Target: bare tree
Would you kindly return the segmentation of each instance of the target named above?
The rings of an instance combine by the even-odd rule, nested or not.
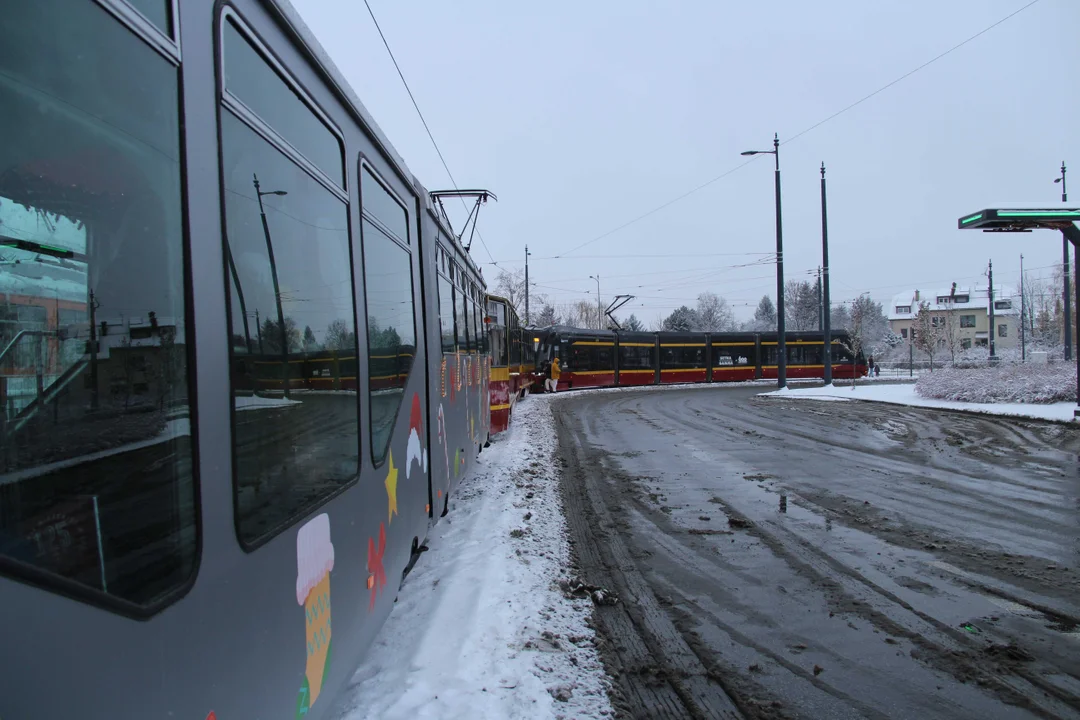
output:
[[[705,292],[698,295],[696,312],[698,323],[698,329],[705,332],[721,332],[733,330],[737,327],[733,310],[725,299],[711,292]]]
[[[523,323],[525,320],[524,314],[526,291],[524,270],[500,270],[496,277],[493,294],[499,295],[507,299],[517,311]],[[529,298],[530,310],[532,307],[543,308],[548,302],[548,297],[544,294],[530,291]]]

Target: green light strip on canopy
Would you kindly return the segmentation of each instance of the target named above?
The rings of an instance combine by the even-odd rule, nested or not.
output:
[[[1064,216],[1071,217],[1080,217],[1080,211],[1064,211],[1043,210],[1039,211],[998,211],[997,214],[1000,217],[1060,217]]]
[[[961,220],[961,224],[967,224],[975,221],[982,218],[984,214],[980,213],[975,215]]]

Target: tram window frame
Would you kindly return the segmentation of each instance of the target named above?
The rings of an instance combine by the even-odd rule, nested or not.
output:
[[[660,350],[661,370],[696,370],[706,368],[705,345],[695,346],[661,345]],[[665,357],[665,353],[670,353],[670,357]]]
[[[381,237],[390,241],[392,246],[404,252],[408,260],[409,285],[407,295],[410,306],[410,317],[411,343],[398,343],[398,356],[394,364],[397,374],[396,382],[400,382],[401,391],[395,411],[386,426],[388,430],[381,453],[377,452],[376,432],[378,428],[373,419],[369,420],[369,453],[374,467],[379,469],[388,459],[394,430],[403,407],[406,395],[405,388],[414,371],[417,349],[421,341],[417,329],[417,314],[415,268],[416,257],[409,237],[412,233],[412,215],[409,211],[409,204],[394,191],[365,155],[361,153],[359,157],[359,198],[361,210],[361,254],[363,261],[365,320],[368,360],[368,389],[369,417],[374,418],[374,390],[371,383],[372,372],[371,311],[374,304],[368,296],[371,285],[369,278],[377,276],[369,266],[368,237]],[[372,190],[386,194],[378,196],[381,201],[388,195],[404,213],[405,223],[401,226],[407,234],[407,238],[399,238],[394,233],[393,223],[386,223],[380,217],[368,213],[365,195],[370,196]],[[407,361],[401,362],[401,350],[410,347],[414,350]],[[369,225],[374,231],[373,236],[366,233]],[[380,203],[378,207],[387,209],[386,203]],[[383,330],[397,329],[388,327]]]
[[[345,324],[344,351],[358,354],[355,298],[354,253],[350,220],[350,198],[327,183],[310,165],[297,159],[279,140],[265,134],[248,118],[237,113],[223,98],[218,107],[221,142],[220,164],[223,217],[223,254],[234,259],[240,274],[226,276],[230,338],[239,332],[233,315],[240,309],[235,283],[244,272],[242,257],[255,258],[245,252],[244,231],[255,224],[241,220],[246,209],[254,210],[260,198],[251,198],[251,191],[230,190],[230,157],[245,158],[245,152],[263,167],[278,166],[280,179],[270,184],[290,187],[279,203],[290,203],[289,211],[276,215],[275,256],[287,259],[277,268],[284,268],[286,282],[323,309],[328,302],[312,294],[342,287],[340,279],[328,283],[318,267],[334,267],[348,285],[335,309],[342,314],[327,326],[327,332],[340,321]],[[320,467],[327,476],[314,478],[311,471],[300,471],[299,482],[281,484],[287,501],[245,509],[243,484],[261,484],[274,461],[261,453],[242,458],[236,403],[239,395],[235,375],[230,381],[234,510],[234,519],[238,541],[250,553],[292,527],[357,482],[363,465],[360,438],[362,421],[358,395],[345,409],[355,427],[355,443],[342,442],[343,453],[334,464],[331,458],[320,458],[307,467]],[[271,366],[269,379],[291,388],[303,377],[305,353],[301,344],[293,351],[291,342],[277,342],[277,350],[287,362],[280,377]],[[253,411],[264,415],[244,422],[248,432],[257,433],[256,423],[275,429],[291,426],[287,418],[273,415],[287,410],[267,408]],[[320,253],[304,250],[304,242],[320,244],[329,254],[340,253],[337,262],[319,263]],[[322,235],[300,241],[296,227],[290,235],[288,220],[315,229]],[[340,222],[339,228],[330,227],[327,221],[315,222],[295,217],[304,213],[331,215]],[[320,490],[300,502],[294,489],[305,481]],[[290,251],[303,258],[312,258],[311,265],[288,262]],[[230,342],[230,363],[252,355],[236,353],[235,343]],[[306,446],[318,446],[317,437],[295,439]],[[265,226],[256,240],[251,247],[262,247]],[[223,13],[220,22],[230,22],[229,13]],[[270,366],[281,363],[275,359],[262,361]],[[246,295],[259,284],[249,282]],[[256,387],[263,379],[253,376]],[[271,287],[267,289],[272,298],[276,291]],[[296,284],[301,276],[308,284]]]
[[[453,286],[448,277],[440,272],[437,276],[437,283],[439,299],[440,344],[442,353],[452,353],[456,351],[456,319],[454,308]]]
[[[86,67],[98,67],[109,78],[114,92],[130,94],[134,98],[136,93],[124,90],[114,75],[109,75],[109,64],[115,64],[122,51],[131,56],[149,50],[149,54],[140,60],[142,66],[157,72],[156,62],[163,59],[160,69],[169,83],[153,83],[171,98],[169,104],[149,103],[153,107],[170,111],[171,122],[146,124],[163,130],[170,140],[170,146],[157,148],[160,156],[174,162],[160,177],[166,181],[161,187],[151,184],[146,191],[167,202],[168,212],[161,211],[154,219],[166,225],[164,232],[159,227],[155,232],[162,238],[164,262],[176,260],[177,268],[168,280],[175,283],[176,298],[168,309],[181,318],[184,330],[180,337],[184,346],[175,356],[182,364],[178,373],[182,380],[174,384],[183,388],[183,399],[189,410],[190,430],[185,434],[191,445],[186,454],[174,449],[173,454],[184,454],[191,462],[185,477],[168,480],[167,489],[174,499],[165,513],[184,525],[175,532],[153,539],[141,538],[141,548],[153,544],[170,544],[183,553],[178,555],[177,578],[168,580],[163,589],[157,590],[145,600],[122,596],[110,591],[104,579],[109,561],[130,559],[118,555],[117,550],[123,542],[122,536],[106,537],[112,547],[103,548],[112,557],[107,559],[101,555],[101,545],[97,549],[99,559],[90,572],[93,576],[100,572],[103,579],[100,589],[54,568],[50,569],[33,560],[9,554],[0,554],[0,574],[123,616],[144,619],[154,616],[184,597],[194,585],[200,569],[202,554],[202,519],[197,437],[198,408],[194,392],[194,346],[187,321],[193,315],[189,280],[191,271],[190,241],[186,187],[187,168],[182,150],[184,140],[182,88],[174,2],[167,5],[168,32],[163,32],[132,6],[112,0],[102,0],[97,3],[79,4],[70,15],[85,12],[87,17],[67,21],[78,24],[92,38],[87,44],[91,51],[82,50]],[[94,494],[92,511],[100,543],[101,524],[109,512],[124,512],[112,510],[107,498]],[[102,267],[113,268],[113,263],[100,263],[87,242],[74,257],[77,262],[86,264],[88,277],[93,262],[100,277]],[[41,465],[21,469],[25,475],[21,480],[5,482],[6,487],[14,488],[18,482],[26,482],[46,474],[33,474]],[[103,132],[90,147],[97,150],[115,149],[107,132]],[[50,297],[47,306],[56,309],[51,321],[59,329],[61,312],[71,308],[60,308],[60,301]],[[68,103],[65,112],[81,111],[84,115],[93,113],[72,103],[62,95],[56,99]],[[61,219],[73,224],[80,216],[51,213],[58,225]],[[23,24],[56,31],[54,16],[47,22]],[[121,126],[112,128],[127,135],[125,143],[139,134]],[[46,514],[55,514],[59,505],[46,499]],[[50,523],[45,529],[52,529],[56,536],[67,529]],[[170,258],[167,243],[174,243],[175,258]],[[103,126],[111,123],[107,117],[95,117]],[[78,340],[78,336],[66,338],[58,333],[58,341]],[[53,128],[42,126],[36,132],[45,133]],[[140,63],[129,62],[125,67],[139,67]],[[129,200],[133,204],[140,202],[138,195]],[[43,210],[51,199],[44,196]],[[41,92],[36,83],[30,82],[30,86]],[[18,542],[7,549],[18,550]],[[13,518],[16,509],[8,506]],[[138,83],[140,77],[132,77],[133,82]],[[145,106],[150,98],[141,98]],[[159,564],[167,556],[158,556]],[[136,209],[147,208],[145,202]],[[33,7],[40,8],[42,4],[34,3]],[[99,280],[98,291],[103,290]],[[92,352],[97,348],[85,347]],[[121,155],[122,160],[132,161]]]
[[[631,345],[620,345],[618,358],[620,369],[631,370],[655,370],[655,347],[651,345],[647,346]]]

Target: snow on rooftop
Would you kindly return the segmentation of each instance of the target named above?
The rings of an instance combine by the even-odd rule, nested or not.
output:
[[[989,309],[989,301],[985,284],[981,287],[957,285],[954,297],[967,296],[968,302],[939,303],[937,298],[948,298],[952,292],[952,286],[926,289],[914,289],[894,295],[889,305],[885,309],[888,320],[912,319],[918,312],[919,302],[928,302],[930,311],[961,311],[971,309]],[[995,301],[1019,299],[1020,294],[1015,286],[999,285],[994,288]],[[1001,315],[1019,313],[1018,303],[1014,303],[1012,308],[996,308],[994,313]],[[897,307],[910,307],[910,312],[897,312]],[[918,291],[919,299],[915,299]]]

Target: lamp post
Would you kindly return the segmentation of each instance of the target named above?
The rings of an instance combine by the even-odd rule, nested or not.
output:
[[[782,238],[781,182],[778,151],[779,147],[778,134],[774,134],[774,149],[770,151],[751,150],[742,152],[742,156],[751,156],[759,154],[773,154],[775,159],[775,190],[777,289],[777,329],[778,333],[777,350],[777,384],[780,389],[786,388],[786,356],[783,266]]]
[[[598,310],[598,329],[602,329],[602,308],[600,292],[600,280],[599,275],[594,276],[590,275],[590,279],[594,279],[597,284]]]
[[[283,394],[285,398],[289,398],[288,355],[288,341],[283,312],[278,277],[272,243],[262,199],[264,195],[286,196],[288,192],[280,190],[261,192],[257,175],[253,175],[253,182],[257,194],[261,218],[271,272],[281,339]]]
[[[832,382],[831,331],[831,311],[829,273],[829,262],[827,228],[827,216],[825,166],[822,161],[821,170],[821,200],[822,234],[823,274],[822,288],[823,328],[823,342],[824,384],[829,386]]]
[[[528,259],[531,254],[528,250],[527,244],[525,247],[525,325],[530,326],[529,301],[529,282]]]
[[[1071,360],[1072,336],[1070,283],[1069,240],[1063,236],[1063,289],[1064,311],[1064,360]],[[1062,187],[1061,199],[1063,203],[1067,203],[1066,170],[1066,164],[1062,161],[1060,176],[1054,180],[1055,184],[1060,183]]]

